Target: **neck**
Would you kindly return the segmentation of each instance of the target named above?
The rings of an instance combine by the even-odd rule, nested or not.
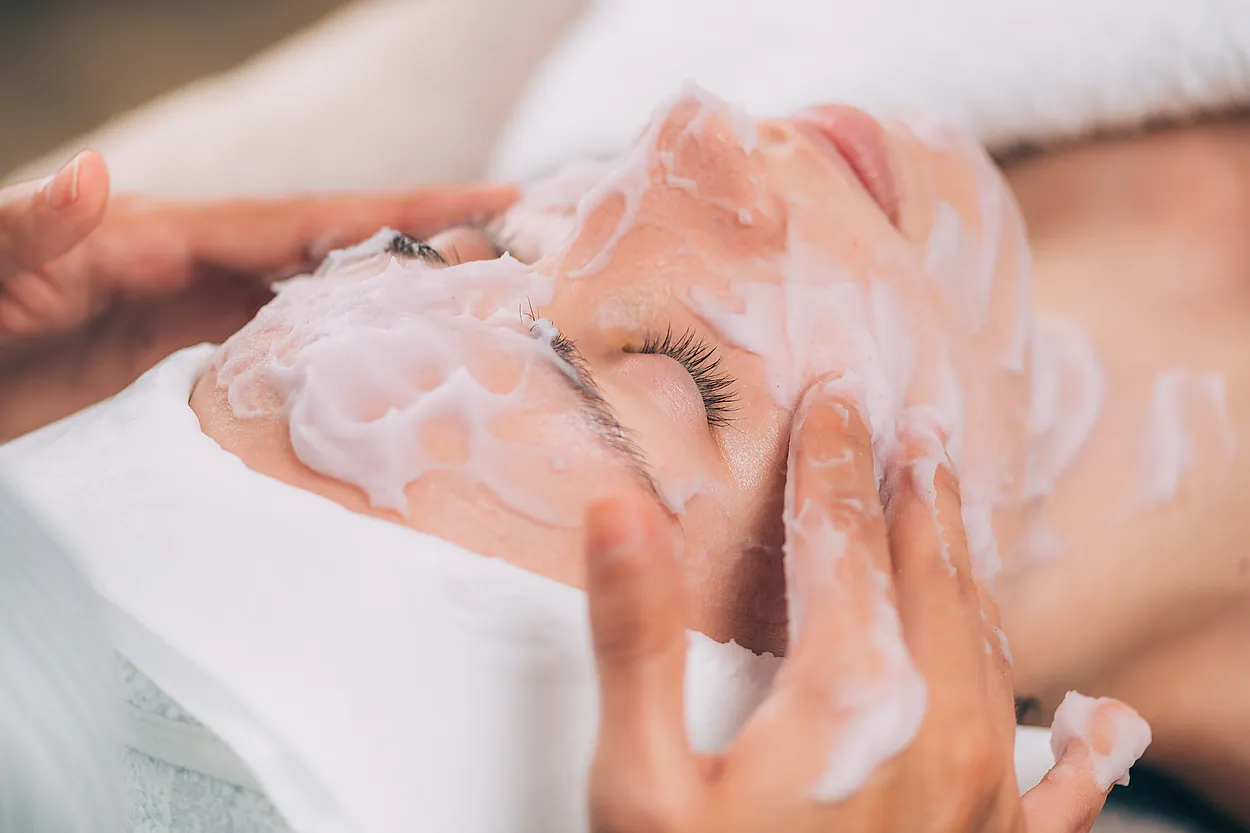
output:
[[[1016,657],[1016,680],[1021,694],[1039,697],[1046,712],[1068,687],[1123,699],[1142,711],[1156,729],[1156,743],[1146,757],[1184,778],[1243,819],[1250,819],[1250,807],[1241,791],[1215,777],[1200,783],[1195,761],[1220,762],[1243,784],[1250,768],[1242,740],[1250,730],[1250,666],[1229,660],[1245,653],[1250,635],[1250,564],[1242,544],[1250,534],[1243,496],[1250,485],[1250,362],[1250,242],[1250,119],[1169,129],[1063,149],[1012,164],[1005,172],[1025,217],[1035,258],[1037,312],[1064,317],[1089,338],[1105,383],[1097,423],[1043,507],[1063,548],[1053,560],[1027,568],[1018,581],[999,588],[1005,623]],[[1169,406],[1175,418],[1162,433],[1153,422],[1162,379],[1186,379]],[[1143,497],[1144,465],[1169,457],[1173,469],[1163,488]],[[1220,715],[1223,721],[1196,720],[1195,715]]]
[[[1201,278],[1201,283],[1185,287],[1187,294],[1241,291],[1250,255],[1244,232],[1250,213],[1250,118],[1165,130],[1071,147],[1016,163],[1005,171],[1024,215],[1035,255],[1041,309],[1070,307],[1069,294],[1084,294],[1091,288],[1082,278],[1095,273],[1106,276],[1130,269],[1139,290],[1146,287],[1177,291],[1177,273]]]

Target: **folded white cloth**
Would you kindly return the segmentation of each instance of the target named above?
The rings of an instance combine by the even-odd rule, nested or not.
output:
[[[391,833],[396,830],[585,830],[585,778],[595,730],[596,692],[583,593],[392,523],[357,515],[322,498],[254,473],[204,435],[186,400],[214,350],[202,346],[174,355],[116,398],[0,449],[0,468],[80,556],[85,570],[107,602],[116,644],[143,672],[237,751],[295,830]],[[720,748],[765,690],[777,660],[691,634],[689,717],[693,739],[704,749]]]
[[[600,0],[558,44],[529,86],[495,150],[495,175],[526,179],[574,157],[615,153],[641,128],[653,107],[689,79],[758,115],[785,115],[798,107],[825,102],[854,103],[880,116],[937,119],[960,126],[996,151],[1021,143],[1051,142],[1100,130],[1135,127],[1150,119],[1183,117],[1250,103],[1250,4],[1240,0],[1009,0],[774,0]]]
[[[187,400],[196,380],[211,360],[214,348],[202,346],[176,353],[112,400],[0,448],[0,469],[79,555],[86,572],[106,603],[114,643],[143,673],[234,749],[298,833],[393,833],[398,830],[498,833],[520,830],[585,831],[585,783],[597,720],[595,679],[583,593],[398,525],[356,514],[315,495],[253,472],[203,434]],[[780,660],[689,634],[687,722],[693,744],[707,751],[722,749],[766,691]],[[1044,739],[1021,747],[1027,771],[1050,765]]]

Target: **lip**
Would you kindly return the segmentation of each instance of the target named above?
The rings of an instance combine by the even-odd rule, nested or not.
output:
[[[847,163],[861,184],[895,226],[899,225],[900,194],[889,144],[883,127],[878,121],[863,111],[847,105],[827,105],[799,111],[792,116],[793,123],[808,128]]]

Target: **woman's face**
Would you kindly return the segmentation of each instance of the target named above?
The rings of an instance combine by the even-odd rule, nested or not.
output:
[[[668,511],[690,588],[692,628],[760,650],[784,650],[785,618],[781,515],[790,414],[804,388],[833,374],[864,405],[880,461],[909,430],[937,434],[963,472],[966,520],[984,570],[993,570],[995,539],[1014,536],[1003,512],[991,528],[991,511],[1027,495],[1024,481],[1029,351],[1029,263],[1018,215],[990,162],[968,145],[941,135],[924,142],[902,126],[886,129],[850,108],[820,107],[787,120],[754,120],[696,91],[665,106],[629,154],[610,163],[577,166],[534,186],[499,225],[497,237],[519,259],[488,260],[493,248],[480,230],[459,229],[432,241],[438,257],[397,242],[398,254],[362,252],[330,263],[322,277],[298,281],[225,347],[216,382],[203,381],[192,400],[206,431],[255,469],[568,583],[581,584],[579,517],[592,500],[623,490],[643,490]]]

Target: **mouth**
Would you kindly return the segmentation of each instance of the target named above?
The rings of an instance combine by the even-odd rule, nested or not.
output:
[[[890,150],[884,129],[878,121],[859,109],[845,105],[827,105],[799,111],[791,118],[794,123],[809,128],[826,146],[830,147],[845,161],[864,188],[896,228],[899,223],[900,193],[894,172]]]

